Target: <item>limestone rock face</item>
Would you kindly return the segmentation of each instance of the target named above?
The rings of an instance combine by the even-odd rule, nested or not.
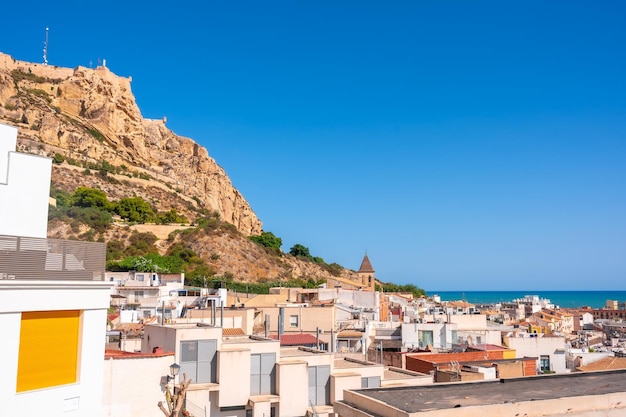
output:
[[[129,172],[140,173],[144,181],[137,179],[129,182],[128,187],[116,187],[104,184],[79,184],[88,186],[99,185],[114,197],[151,194],[146,190],[157,187],[164,196],[169,191],[176,194],[180,211],[190,204],[219,214],[222,219],[232,224],[245,235],[259,234],[263,228],[261,223],[246,200],[234,186],[225,172],[208,153],[207,149],[190,139],[176,135],[166,127],[164,120],[149,120],[143,118],[131,90],[131,79],[117,76],[104,66],[93,69],[78,67],[74,69],[53,67],[19,61],[0,52],[0,121],[19,127],[19,143],[24,151],[50,156],[59,153],[65,157],[81,162],[106,163],[116,166],[124,166]],[[75,167],[54,164],[53,178],[60,186],[67,185],[69,192],[77,180]],[[152,196],[152,203],[158,207],[161,199]]]

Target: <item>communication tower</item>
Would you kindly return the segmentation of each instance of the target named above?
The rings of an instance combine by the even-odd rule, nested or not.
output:
[[[45,39],[43,53],[43,64],[46,65],[48,64],[47,58],[48,46],[48,39],[49,29],[47,26],[45,29]]]

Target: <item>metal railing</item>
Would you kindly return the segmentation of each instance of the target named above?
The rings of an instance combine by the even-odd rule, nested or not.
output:
[[[106,247],[105,243],[27,237],[4,235],[0,235],[0,279],[21,280],[75,280],[104,281],[105,275]]]

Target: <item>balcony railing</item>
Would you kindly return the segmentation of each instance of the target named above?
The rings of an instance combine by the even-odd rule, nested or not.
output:
[[[103,281],[105,277],[106,244],[98,242],[92,242],[0,235],[0,279],[21,280],[88,280]]]

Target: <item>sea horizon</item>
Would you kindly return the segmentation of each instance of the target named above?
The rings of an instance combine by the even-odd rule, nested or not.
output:
[[[427,291],[428,296],[438,295],[442,301],[453,301],[464,300],[470,303],[477,304],[492,304],[500,302],[509,302],[527,295],[535,295],[541,298],[549,299],[552,304],[561,308],[572,308],[589,307],[598,309],[606,306],[606,300],[626,301],[626,291],[619,290],[575,291],[565,291],[531,290],[524,291],[518,290],[510,291]]]

